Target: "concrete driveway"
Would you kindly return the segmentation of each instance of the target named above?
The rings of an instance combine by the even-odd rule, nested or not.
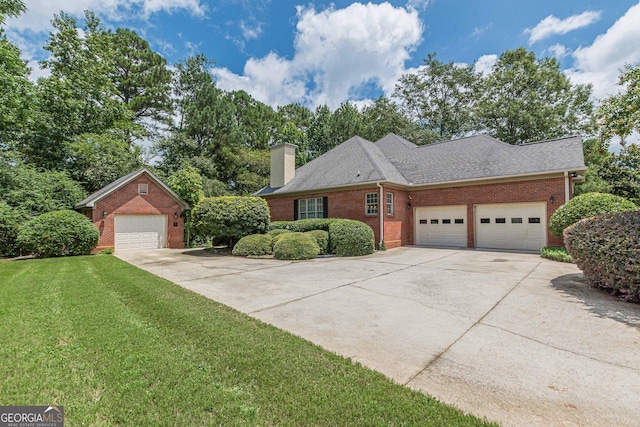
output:
[[[385,374],[397,382],[425,392],[469,412],[509,425],[571,426],[640,425],[640,306],[620,302],[588,287],[576,266],[548,261],[536,255],[482,251],[405,247],[358,258],[325,258],[296,262],[209,255],[200,250],[162,250],[118,253],[120,258],[166,279],[309,340]]]

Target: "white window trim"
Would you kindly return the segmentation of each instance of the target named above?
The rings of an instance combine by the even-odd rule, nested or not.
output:
[[[298,219],[323,218],[324,214],[323,197],[316,197],[314,198],[307,198],[298,200]],[[315,210],[310,212],[307,207],[310,200],[315,200]],[[303,204],[305,208],[304,213],[302,208]],[[309,216],[310,213],[315,216]]]
[[[379,206],[378,193],[366,193],[365,198],[365,214],[369,216],[378,215],[379,210]],[[371,199],[375,199],[375,203],[368,201]]]
[[[141,195],[148,195],[148,184],[138,184],[138,194]]]
[[[394,215],[394,193],[392,192],[387,192],[386,195],[386,214],[389,215]]]

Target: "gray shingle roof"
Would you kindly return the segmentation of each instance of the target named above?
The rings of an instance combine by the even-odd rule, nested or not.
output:
[[[296,177],[283,187],[274,189],[266,187],[256,194],[263,195],[310,191],[342,186],[381,181],[403,185],[424,185],[525,175],[533,175],[560,171],[583,172],[586,168],[584,162],[581,137],[572,137],[520,145],[511,145],[484,135],[480,135],[421,146],[416,145],[394,134],[390,134],[374,143],[359,137],[354,137],[296,170]]]
[[[146,168],[141,168],[122,177],[93,193],[76,205],[74,209],[86,208],[84,207],[94,208],[96,202],[133,180],[142,174],[145,173],[155,182],[167,192],[169,196],[176,200],[185,209],[189,207],[187,203],[184,201],[163,182],[150,171]]]

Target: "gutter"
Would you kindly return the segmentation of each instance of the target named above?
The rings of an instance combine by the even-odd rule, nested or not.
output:
[[[565,191],[565,203],[569,201],[570,195],[570,178],[569,173],[568,171],[564,171],[564,177],[565,183],[564,187]]]
[[[383,204],[383,196],[384,196],[382,184],[378,181],[375,186],[379,187],[379,201],[378,205],[379,213],[380,237],[380,240],[378,246],[379,250],[381,248],[384,241],[384,212],[383,208],[386,204]]]

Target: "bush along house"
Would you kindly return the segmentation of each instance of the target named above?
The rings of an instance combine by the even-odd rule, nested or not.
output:
[[[271,146],[271,171],[270,184],[255,194],[266,199],[270,208],[272,221],[330,217],[355,219],[367,223],[375,232],[377,242],[389,249],[405,245],[482,248],[534,251],[548,245],[562,245],[562,241],[550,233],[547,224],[555,210],[572,197],[574,183],[583,181],[585,169],[581,137],[570,137],[519,145],[511,145],[490,137],[482,135],[418,146],[394,134],[389,134],[374,143],[356,136],[295,170],[295,146],[287,143]]]

